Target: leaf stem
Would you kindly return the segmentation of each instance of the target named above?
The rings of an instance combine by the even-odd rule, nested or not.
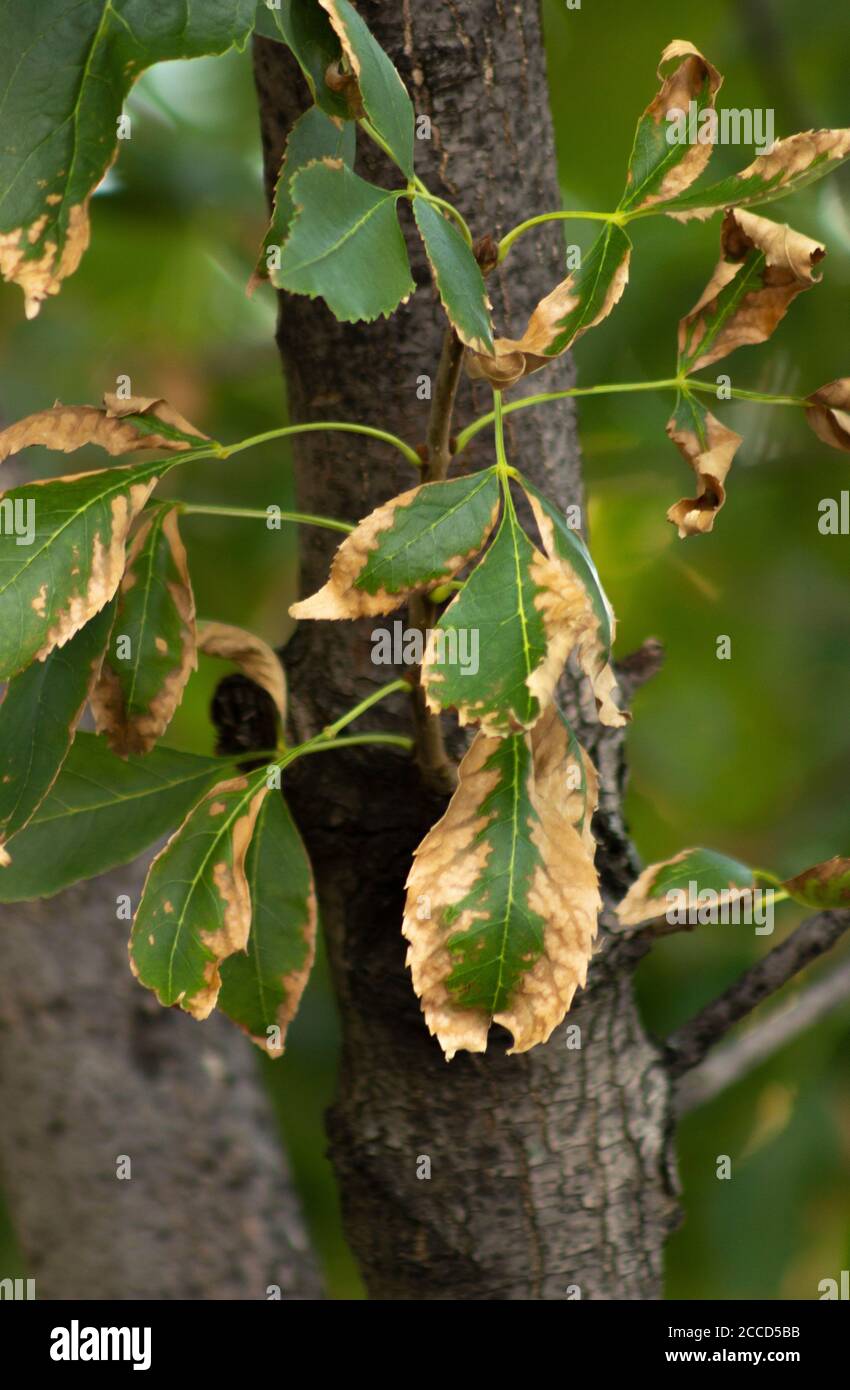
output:
[[[361,434],[393,445],[419,470],[423,463],[415,450],[396,435],[380,429],[352,422],[332,421],[318,421],[276,428],[231,444],[219,446],[212,455],[224,459],[258,445],[303,433],[331,430]],[[177,456],[188,461],[190,457],[211,456],[208,452]]]
[[[323,740],[333,740],[341,729],[345,727],[374,705],[390,695],[397,692],[409,689],[409,683],[403,679],[396,679],[373,692],[358,704],[330,725],[326,726],[318,737]]]
[[[268,509],[249,509],[209,504],[198,504],[179,501],[176,504],[182,513],[188,515],[209,515],[251,519],[269,519]],[[318,526],[347,533],[352,532],[355,528],[349,523],[329,518],[297,512],[279,511],[277,517],[284,521]]]
[[[491,417],[494,422],[495,445],[498,470],[504,483],[509,467],[505,446],[503,419],[503,408],[502,391],[493,389],[494,410]]]
[[[418,177],[415,175],[408,193],[412,197],[417,196],[430,203],[448,212],[458,225],[468,245],[472,248],[473,240],[471,230],[459,210],[450,202],[433,194]]]
[[[539,225],[552,221],[573,219],[602,221],[620,224],[624,219],[623,214],[603,212],[565,210],[537,215],[517,225],[500,240],[498,248],[498,264],[504,260],[516,240],[527,231]]]
[[[717,395],[717,384],[696,378],[679,377],[642,382],[605,383],[587,387],[575,387],[556,392],[542,393],[522,398],[503,406],[501,413],[505,416],[517,410],[567,398],[660,390],[695,391]],[[770,405],[786,405],[806,408],[808,404],[805,398],[756,392],[739,388],[730,388],[730,397]],[[459,433],[456,440],[455,455],[461,453],[478,433],[493,423],[496,417],[495,411],[484,415],[473,421]]]

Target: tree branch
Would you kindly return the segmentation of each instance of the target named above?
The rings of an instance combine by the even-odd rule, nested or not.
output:
[[[672,1034],[666,1041],[667,1064],[671,1075],[678,1076],[699,1064],[708,1052],[730,1028],[806,966],[830,949],[850,927],[850,911],[823,912],[807,920],[784,941],[743,974],[728,989]]]
[[[676,1099],[677,1114],[682,1115],[706,1103],[797,1037],[837,1007],[850,999],[850,957],[835,970],[828,972],[787,1004],[776,1009],[742,1036],[721,1047],[689,1075],[680,1087]]]

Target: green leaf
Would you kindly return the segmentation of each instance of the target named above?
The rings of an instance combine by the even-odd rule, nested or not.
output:
[[[320,0],[342,45],[343,50],[357,79],[365,113],[406,177],[412,180],[414,169],[414,110],[400,75],[387,55],[375,39],[353,5],[346,0]]]
[[[549,694],[567,654],[564,649],[555,653],[555,673],[542,607],[545,591],[532,572],[539,555],[519,525],[511,502],[504,510],[502,521],[491,547],[438,622],[427,649],[421,678],[431,710],[457,709],[460,723],[480,722],[485,732],[502,736],[533,725],[541,710],[541,703],[531,687],[546,685]]]
[[[344,120],[350,119],[353,115],[343,92],[333,90],[327,85],[326,76],[328,68],[339,63],[343,51],[328,17],[315,0],[281,0],[279,8],[272,9],[262,0],[258,0],[256,32],[266,37],[281,40],[287,44],[301,68],[314,100],[328,116]]]
[[[298,619],[343,619],[387,613],[400,605],[413,590],[446,582],[482,549],[495,523],[499,504],[499,484],[493,468],[465,477],[425,484],[388,501],[365,518],[337,550],[327,585],[289,610]]]
[[[254,909],[246,954],[236,953],[223,962],[218,1007],[271,1056],[282,1054],[287,1030],[296,1013],[308,979],[315,952],[317,911],[311,864],[282,795],[272,794],[262,804],[246,862],[246,875]]]
[[[4,520],[0,537],[0,680],[10,677],[37,658],[41,659],[68,640],[113,597],[124,573],[126,535],[159,480],[175,463],[169,460],[133,467],[123,467],[28,484],[5,493],[0,500],[0,515]]]
[[[120,755],[148,752],[170,723],[192,671],[196,668],[195,607],[185,552],[178,530],[178,509],[168,504],[148,510],[134,536],[120,590],[116,619],[106,658],[91,700],[99,733],[106,732],[111,748]]]
[[[51,896],[72,884],[130,861],[180,821],[207,788],[222,776],[222,761],[159,747],[144,758],[121,759],[110,752],[102,739],[82,732],[77,735],[57,780],[27,826],[14,837],[12,865],[0,870],[0,903]]]
[[[46,295],[58,293],[62,280],[76,269],[89,240],[88,201],[114,159],[118,121],[126,95],[143,70],[158,61],[222,53],[234,46],[244,47],[253,26],[256,0],[204,0],[203,4],[187,5],[186,0],[159,0],[153,5],[134,0],[38,0],[37,6],[14,0],[3,7],[4,30],[0,72],[4,131],[0,159],[0,269],[6,279],[19,283],[25,294],[27,317],[34,317]]]
[[[189,813],[184,822],[151,864],[130,937],[130,961],[134,974],[165,1006],[177,1005],[200,1020],[214,1009],[221,984],[219,964],[235,952],[245,950],[249,935],[252,907],[250,889],[245,873],[245,861],[260,807],[269,790],[267,769],[261,768],[250,776],[239,776],[216,784]]]
[[[546,1041],[567,1010],[578,985],[584,984],[600,903],[589,822],[599,789],[592,764],[570,739],[567,725],[551,705],[532,732],[494,740],[478,733],[459,768],[459,785],[445,814],[416,851],[409,879],[403,932],[410,945],[407,962],[429,1026],[450,1058],[459,1048],[483,1052],[492,1020],[514,1033],[513,1053]]]
[[[706,892],[715,895],[718,907],[730,902],[756,887],[754,872],[749,866],[716,851],[696,848],[682,851],[671,859],[650,865],[638,878],[617,908],[617,916],[621,926],[633,926],[662,917],[672,909],[689,911],[699,906],[698,897]]]
[[[275,286],[312,297],[322,296],[335,316],[342,321],[372,321],[383,315],[388,316],[415,290],[404,239],[395,210],[398,194],[376,188],[340,164],[322,160],[300,171],[292,182],[292,197],[298,209],[282,254],[280,268],[270,272]]]
[[[823,910],[847,908],[850,904],[850,858],[835,856],[829,860],[810,867],[783,883],[783,887],[796,902]]]
[[[414,197],[413,211],[425,248],[442,304],[461,341],[475,351],[493,354],[494,350],[488,300],[483,276],[471,249],[455,224],[422,197]]]
[[[683,40],[674,40],[662,53],[657,75],[661,81],[660,89],[639,120],[629,164],[626,187],[618,210],[633,211],[667,200],[683,191],[702,173],[710,158],[713,147],[711,143],[690,142],[690,132],[684,130],[685,139],[675,139],[676,125],[668,119],[668,112],[678,111],[689,117],[693,101],[697,132],[702,113],[713,108],[722,77],[693,45]]]
[[[55,648],[43,662],[36,662],[8,683],[0,710],[0,747],[4,772],[0,781],[0,863],[5,859],[4,845],[29,822],[57,778],[74,739],[76,729],[92,687],[98,675],[115,614],[113,600],[62,648]]]
[[[721,209],[762,205],[790,195],[828,175],[850,156],[850,129],[803,131],[774,143],[771,149],[738,173],[706,187],[693,189],[655,206],[654,210],[666,213],[682,222],[695,218],[703,220]]]
[[[295,174],[312,162],[326,157],[341,161],[350,169],[354,160],[356,142],[354,125],[348,124],[339,126],[317,106],[313,106],[300,116],[293,126],[288,138],[284,157],[275,190],[272,219],[263,244],[258,273],[264,276],[268,273],[270,249],[275,259],[279,255],[290,229],[295,213],[295,205],[291,196],[291,183]]]

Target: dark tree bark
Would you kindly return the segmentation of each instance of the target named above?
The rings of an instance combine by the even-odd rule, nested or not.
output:
[[[316,1297],[321,1289],[297,1203],[287,1181],[279,1143],[250,1043],[221,1017],[200,1026],[177,1010],[165,1010],[131,978],[127,958],[128,924],[116,918],[116,895],[127,894],[137,903],[146,866],[142,861],[46,900],[4,909],[0,940],[0,1167],[18,1238],[39,1299],[264,1299],[269,1285],[279,1285],[282,1298]],[[117,1177],[121,1154],[131,1159],[130,1179]]]
[[[330,1118],[331,1152],[341,1186],[347,1232],[372,1296],[405,1299],[561,1299],[572,1284],[588,1299],[659,1297],[662,1245],[677,1216],[669,1151],[670,1087],[658,1050],[641,1028],[632,994],[631,969],[643,948],[605,935],[588,980],[566,1022],[581,1025],[581,1050],[568,1050],[562,1026],[547,1045],[521,1057],[504,1056],[506,1034],[494,1030],[485,1056],[459,1055],[448,1067],[424,1023],[405,968],[400,928],[404,883],[414,848],[444,808],[405,755],[359,750],[297,763],[290,785],[291,799],[315,864],[344,1032],[340,1093]],[[455,200],[477,235],[502,233],[533,212],[560,206],[537,7],[498,0],[407,0],[402,4],[360,3],[364,18],[398,65],[420,112],[432,117],[433,139],[417,142],[417,169],[434,192]],[[416,444],[426,439],[428,407],[416,398],[417,377],[435,374],[445,325],[419,250],[411,243],[418,294],[389,321],[353,326],[336,323],[321,301],[282,296],[278,333],[293,419],[343,418],[384,426]],[[370,663],[372,624],[304,623],[286,651],[296,734],[306,738],[394,673]],[[330,433],[306,435],[295,445],[301,507],[354,520],[415,481],[412,470],[384,447]],[[509,457],[563,505],[582,500],[573,409],[564,402],[508,417]],[[552,231],[523,239],[489,283],[500,331],[518,332],[537,299],[564,276],[560,232]],[[621,896],[634,871],[620,813],[623,768],[620,738],[585,716],[580,732],[599,763],[603,779],[598,861],[609,902]],[[275,179],[287,130],[307,98],[285,48],[256,39],[255,60],[268,184]],[[303,590],[310,593],[324,581],[333,544],[327,533],[312,531],[303,539]],[[410,732],[408,703],[403,698],[363,720],[364,726]],[[489,392],[461,385],[460,423],[490,408]],[[562,361],[534,380],[529,389],[557,389],[572,381],[572,364]],[[360,168],[369,176],[399,181],[379,156],[364,148]],[[480,435],[463,469],[491,459],[491,437]],[[416,1179],[418,1156],[431,1157],[431,1181]],[[565,694],[582,724],[579,693],[571,686]]]

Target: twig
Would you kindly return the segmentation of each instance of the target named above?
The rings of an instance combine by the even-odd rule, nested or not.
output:
[[[439,481],[445,478],[451,461],[451,429],[455,398],[463,359],[463,345],[450,326],[445,333],[430,412],[427,434],[427,459],[423,473],[423,482]],[[417,761],[425,781],[434,791],[450,795],[457,784],[456,767],[446,751],[440,718],[428,709],[418,673],[412,692]],[[414,595],[409,603],[408,612],[411,623],[424,634],[436,622],[437,610],[425,595]]]
[[[740,1037],[722,1046],[691,1073],[680,1086],[676,1100],[677,1112],[681,1115],[705,1104],[798,1036],[838,1006],[850,1000],[850,957],[836,969],[825,974],[788,1004],[776,1009]]]
[[[850,927],[850,910],[821,913],[808,919],[784,941],[738,978],[728,989],[666,1039],[667,1064],[671,1074],[676,1077],[696,1066],[731,1027],[811,962],[829,950]]]

